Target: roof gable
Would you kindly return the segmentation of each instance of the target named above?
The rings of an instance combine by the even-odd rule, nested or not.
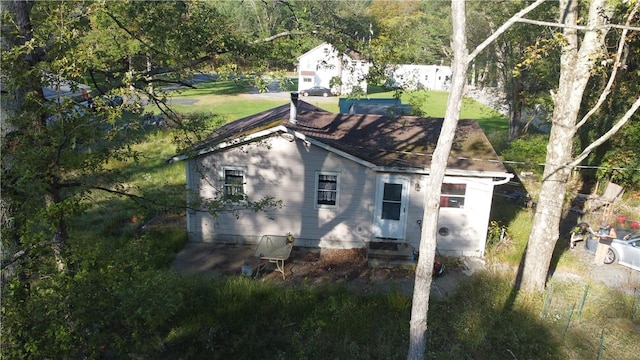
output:
[[[206,140],[192,149],[189,153],[198,155],[217,150],[215,145],[232,142],[267,129],[283,126],[291,131],[379,167],[387,167],[413,169],[425,169],[430,167],[432,155],[442,130],[443,118],[427,118],[412,116],[394,116],[363,114],[335,114],[327,112],[299,99],[296,124],[290,122],[290,105],[285,105],[234,121],[219,128]],[[447,167],[456,170],[474,172],[506,173],[506,169],[495,152],[483,131],[475,120],[459,120]]]
[[[202,150],[215,147],[218,144],[223,142],[255,133],[259,131],[280,125],[284,121],[288,121],[291,107],[288,103],[256,114],[233,121],[222,126],[210,134],[204,141],[188,150],[189,153],[198,153]],[[325,111],[304,101],[299,101],[298,109],[302,111],[323,112]]]

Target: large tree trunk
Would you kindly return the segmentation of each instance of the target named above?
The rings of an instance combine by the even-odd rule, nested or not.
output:
[[[1,51],[8,51],[12,47],[18,45],[23,45],[32,38],[32,28],[29,19],[29,14],[32,4],[22,1],[14,1],[6,2],[2,1],[0,5],[0,11],[7,11],[14,20],[19,30],[18,35],[13,32],[13,27],[5,24],[0,32],[1,46]],[[10,88],[6,82],[8,78],[7,69],[1,68],[2,76],[0,76],[0,89],[2,93],[0,109],[0,130],[4,152],[5,136],[14,131],[18,130],[10,119],[14,118],[24,103],[25,90],[14,87]],[[20,246],[19,236],[16,230],[19,226],[16,224],[15,207],[16,204],[12,204],[7,195],[0,198],[0,225],[2,228],[4,237],[9,234],[15,244],[16,248]],[[2,166],[2,182],[7,181],[12,168],[11,160],[11,156],[4,156]],[[24,60],[30,61],[33,58],[29,57]],[[4,245],[8,245],[7,241]]]
[[[469,55],[466,43],[466,19],[465,0],[453,0],[451,5],[453,30],[452,35],[453,60],[452,67],[452,82],[444,121],[432,159],[429,175],[428,191],[427,191],[421,232],[420,255],[416,271],[410,326],[410,344],[407,359],[423,359],[425,351],[428,307],[436,245],[438,216],[442,184],[459,117],[469,63],[474,57],[518,20],[544,2],[546,0],[537,0],[516,14],[499,28]]]
[[[12,96],[3,96],[3,112],[9,110],[13,113],[3,113],[2,126],[3,132],[8,129],[15,130],[24,130],[24,125],[19,125],[23,129],[17,129],[15,125],[11,123],[11,116],[23,106],[25,93],[32,92],[36,93],[39,97],[45,99],[40,79],[33,79],[21,87],[14,87],[6,91]],[[3,46],[22,46],[33,38],[33,27],[31,21],[31,11],[33,3],[25,1],[15,0],[7,4],[7,8],[13,17],[18,31],[19,36],[13,39],[3,39]],[[51,244],[58,270],[62,271],[68,269],[65,253],[66,253],[68,235],[65,222],[60,215],[53,215],[59,217],[52,220],[55,228],[52,238]],[[43,202],[46,207],[57,206],[61,201],[59,193],[60,187],[56,181],[50,184],[48,193],[43,195]],[[35,69],[44,56],[44,50],[36,48],[24,56],[25,63],[28,69]],[[5,215],[4,211],[11,212],[11,205],[2,201],[2,218],[13,218],[10,213]],[[27,125],[36,128],[46,126],[46,117],[41,115],[38,123],[34,123]],[[3,170],[11,172],[11,164],[3,163]],[[16,232],[15,237],[16,246],[22,246],[21,240]],[[8,98],[11,103],[11,107],[5,109],[4,105]],[[35,77],[39,77],[38,72],[33,72]],[[13,223],[11,225],[17,228],[17,224]]]
[[[573,139],[583,94],[596,58],[602,54],[606,30],[598,27],[606,22],[605,0],[592,0],[590,4],[588,25],[592,30],[586,32],[582,42],[579,42],[577,31],[575,27],[578,21],[578,0],[561,0],[560,5],[560,22],[569,26],[563,30],[566,42],[562,49],[560,77],[558,90],[554,97],[554,110],[552,118],[552,125],[541,189],[533,225],[525,255],[521,289],[528,292],[544,290],[553,251],[559,236],[559,227],[570,168],[563,166],[571,162]]]
[[[440,135],[432,159],[429,175],[429,180],[419,250],[420,254],[417,266],[414,287],[410,327],[410,344],[407,359],[423,359],[425,350],[427,323],[427,315],[436,245],[437,227],[442,181],[443,183],[446,167],[459,117],[468,66],[466,40],[466,31],[465,4],[464,0],[453,0],[452,4],[453,36],[452,44],[454,53],[452,67],[452,82],[445,117]]]

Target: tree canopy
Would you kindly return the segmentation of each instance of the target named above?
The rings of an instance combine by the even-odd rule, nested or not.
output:
[[[7,317],[3,306],[3,330],[9,329],[11,348],[2,352],[13,356],[55,357],[61,354],[51,347],[58,343],[65,355],[75,342],[84,342],[78,353],[96,351],[105,343],[91,343],[73,330],[91,324],[90,306],[63,290],[80,286],[92,300],[91,286],[104,276],[112,276],[114,288],[131,279],[136,259],[128,259],[123,272],[106,265],[95,272],[85,252],[74,245],[108,246],[95,239],[77,239],[82,230],[74,221],[98,203],[98,196],[121,196],[161,213],[171,206],[184,209],[186,195],[173,188],[153,198],[131,186],[130,174],[113,165],[116,161],[134,161],[145,155],[135,148],[151,133],[144,104],[156,104],[170,122],[175,143],[185,147],[211,129],[212,124],[201,117],[185,117],[172,111],[158,88],[168,84],[191,85],[186,81],[193,72],[204,70],[253,81],[257,87],[264,86],[261,73],[294,69],[296,56],[326,40],[341,51],[358,50],[381,68],[393,63],[450,64],[453,59],[450,5],[433,1],[265,1],[249,0],[240,2],[164,1],[2,1],[2,10],[2,223],[3,267],[13,267],[9,288],[15,307]],[[562,104],[547,94],[561,74],[557,59],[567,40],[550,26],[533,33],[529,24],[518,24],[487,51],[476,56],[474,79],[483,84],[503,84],[515,115],[526,103]],[[612,49],[593,68],[585,88],[590,89],[576,114],[582,114],[598,101],[598,92],[606,86],[612,63],[621,60],[623,70],[596,119],[578,130],[574,153],[586,148],[633,103],[638,93],[638,38],[636,32],[629,36],[621,59],[616,59]],[[627,172],[617,168],[640,167],[637,156],[638,122],[636,115],[620,133],[587,159],[588,164],[604,164],[613,168],[596,174],[624,183],[638,184],[638,172]],[[530,1],[507,3],[471,2],[466,17],[469,29],[467,43],[473,47],[482,43],[506,20]],[[544,20],[559,9],[555,4],[531,12],[532,19]],[[49,328],[30,313],[54,312],[58,321]],[[625,19],[630,10],[621,3],[610,21]],[[616,46],[618,29],[610,31],[605,41],[608,50]],[[458,78],[456,91],[461,97],[465,79]],[[428,260],[421,260],[421,272],[427,275]],[[457,120],[454,104],[447,118]],[[37,338],[46,331],[48,339],[59,337],[50,342]],[[125,247],[135,253],[135,241]],[[51,310],[58,301],[66,306]],[[436,205],[438,196],[434,193],[431,201]]]

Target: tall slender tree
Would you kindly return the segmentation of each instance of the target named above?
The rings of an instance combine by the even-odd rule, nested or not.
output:
[[[576,157],[572,156],[574,137],[578,128],[587,122],[608,95],[610,89],[604,88],[597,105],[580,118],[581,108],[589,80],[596,64],[608,58],[604,47],[606,34],[610,28],[608,23],[614,9],[607,0],[592,0],[589,4],[587,19],[583,22],[579,13],[579,2],[575,0],[561,0],[558,26],[562,27],[564,41],[560,58],[560,76],[557,90],[553,95],[554,106],[551,131],[539,199],[525,255],[521,266],[522,278],[521,289],[528,292],[540,291],[544,289],[554,248],[559,237],[559,229],[566,192],[566,186],[572,167],[578,164],[595,148],[603,143],[620,129],[637,110],[640,103],[640,96],[620,118],[615,125],[607,130]],[[620,64],[622,46],[627,39],[623,35],[619,41],[621,45],[614,60],[616,64],[612,69],[610,81],[614,80]],[[638,6],[636,2],[629,18],[631,20]],[[580,31],[585,33],[580,39]]]
[[[445,174],[446,167],[459,117],[469,64],[476,56],[518,20],[544,2],[544,0],[538,0],[517,13],[470,53],[467,48],[466,25],[466,13],[465,0],[454,0],[451,4],[453,31],[452,45],[454,54],[452,66],[453,73],[451,89],[447,104],[447,108],[440,135],[432,157],[432,161],[429,173],[428,190],[426,195],[424,216],[422,221],[423,225],[421,233],[420,252],[416,271],[410,325],[410,342],[407,359],[423,359],[426,345],[425,338],[427,327],[427,315],[433,265],[435,256],[441,189]]]

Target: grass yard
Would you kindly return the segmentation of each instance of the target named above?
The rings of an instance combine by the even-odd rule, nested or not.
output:
[[[352,292],[340,285],[304,283],[297,287],[283,286],[281,280],[274,282],[249,279],[239,275],[221,279],[179,274],[169,269],[172,259],[187,241],[184,221],[184,167],[182,163],[167,165],[164,161],[176,150],[171,144],[172,134],[164,129],[155,129],[137,149],[143,154],[139,162],[114,160],[112,167],[128,175],[131,189],[153,201],[145,204],[134,198],[96,197],[91,209],[77,222],[71,236],[71,246],[78,252],[78,275],[68,278],[42,277],[28,298],[5,296],[3,306],[3,329],[14,330],[3,333],[2,358],[24,358],[35,352],[45,358],[245,359],[258,357],[269,359],[405,359],[407,354],[411,297],[396,291]],[[633,359],[640,350],[640,293],[634,296],[613,291],[589,280],[552,282],[545,294],[525,295],[514,291],[515,272],[494,270],[517,267],[532,225],[530,211],[497,200],[492,219],[504,224],[512,238],[506,243],[493,243],[487,251],[488,270],[467,278],[460,283],[456,293],[441,299],[430,299],[426,359]],[[199,98],[196,105],[175,108],[181,111],[212,112],[224,114],[231,120],[282,104],[289,100],[248,100],[235,92],[242,90],[237,84],[218,82],[176,94],[174,98]],[[465,102],[464,117],[478,118],[486,131],[500,132],[506,130],[506,120],[476,103]],[[446,93],[427,92],[428,106],[435,116],[443,116]],[[5,346],[7,335],[24,346],[17,347]],[[161,214],[165,222],[149,222]],[[562,257],[558,269],[571,262]],[[391,94],[379,92],[374,95],[384,97]]]
[[[210,113],[223,116],[228,122],[264,111],[288,103],[287,99],[278,100],[262,99],[248,99],[247,97],[239,95],[205,95],[198,98],[197,103],[192,105],[171,105],[175,111],[185,113]]]
[[[249,89],[246,83],[234,81],[218,81],[207,83],[198,84],[196,89],[186,89],[175,92],[168,93],[171,99],[197,99],[196,103],[192,105],[182,105],[178,104],[173,106],[176,111],[220,114],[230,121],[257,113],[290,102],[287,96],[277,99],[267,99],[254,96],[249,98],[243,95]],[[460,118],[476,119],[487,134],[498,132],[506,132],[508,128],[508,123],[506,118],[495,111],[471,99],[464,99]],[[429,116],[436,117],[444,117],[448,96],[448,92],[438,91],[404,92],[401,97],[402,102],[406,104],[419,104],[424,112]],[[315,101],[313,97],[301,98],[330,112],[338,113],[338,97],[334,97],[329,100]],[[370,93],[369,98],[394,98],[394,91],[387,91],[380,87],[370,86]],[[298,88],[295,84],[285,92],[288,93]]]

